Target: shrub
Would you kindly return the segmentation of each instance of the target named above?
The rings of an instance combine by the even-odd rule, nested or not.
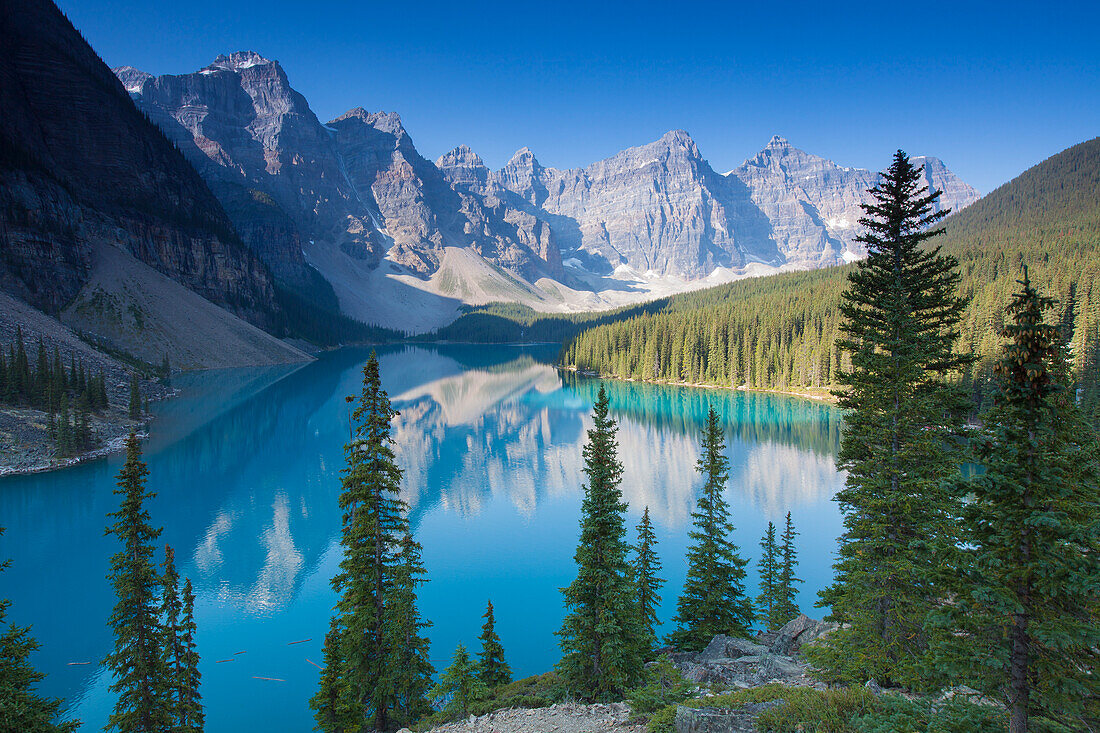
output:
[[[670,705],[674,705],[688,698],[694,687],[684,680],[668,656],[664,655],[646,669],[646,681],[644,685],[629,691],[626,697],[633,713],[637,716],[655,712]]]

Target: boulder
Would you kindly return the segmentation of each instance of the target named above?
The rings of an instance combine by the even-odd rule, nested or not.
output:
[[[675,729],[677,733],[751,733],[755,730],[752,715],[738,710],[734,711],[722,708],[706,707],[689,707],[681,705],[676,707],[675,722]]]
[[[810,618],[803,613],[780,628],[769,650],[774,654],[789,655],[796,651],[804,644],[821,638],[840,627],[835,623],[821,621]]]
[[[756,656],[768,652],[767,648],[748,639],[720,635],[716,635],[702,652],[698,654],[695,661],[699,663],[707,663],[722,659],[735,659],[747,656]]]

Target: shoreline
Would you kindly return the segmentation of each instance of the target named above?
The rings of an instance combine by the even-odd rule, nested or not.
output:
[[[821,391],[771,388],[754,388],[741,385],[734,387],[714,384],[683,382],[675,382],[663,380],[651,380],[632,377],[628,378],[605,375],[571,366],[559,364],[555,368],[561,371],[569,371],[587,377],[617,381],[656,385],[705,389],[775,394],[802,398],[836,406],[839,400],[825,387]]]

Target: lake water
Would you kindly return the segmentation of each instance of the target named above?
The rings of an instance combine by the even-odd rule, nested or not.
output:
[[[339,560],[339,477],[349,425],[345,395],[358,393],[367,350],[345,348],[304,366],[193,373],[174,378],[186,395],[159,406],[145,455],[156,497],[147,508],[175,550],[180,571],[195,584],[207,731],[309,731],[313,722],[306,700],[315,692],[323,639],[334,600],[329,584]],[[405,471],[404,489],[430,581],[420,592],[420,611],[431,623],[432,659],[441,670],[460,641],[475,651],[485,603],[491,597],[507,658],[517,677],[548,671],[560,656],[555,635],[563,613],[559,588],[572,581],[583,475],[581,453],[599,380],[577,378],[551,368],[557,347],[400,347],[379,350],[383,382],[400,414],[393,423],[397,458]],[[769,520],[779,523],[789,509],[797,527],[803,585],[797,601],[812,614],[816,592],[827,583],[841,519],[832,497],[844,480],[834,467],[841,413],[828,405],[776,395],[606,382],[618,431],[631,538],[644,506],[651,508],[666,580],[661,611],[665,632],[686,572],[684,557],[696,489],[699,434],[708,406],[717,408],[727,432],[732,477],[726,494],[755,595],[758,542]],[[0,479],[0,557],[12,558],[12,567],[0,575],[0,596],[13,599],[9,621],[31,625],[42,646],[33,663],[48,675],[43,691],[67,699],[69,714],[86,722],[83,730],[101,730],[113,703],[100,662],[113,643],[105,624],[115,600],[105,577],[116,540],[104,535],[120,456],[58,472]]]

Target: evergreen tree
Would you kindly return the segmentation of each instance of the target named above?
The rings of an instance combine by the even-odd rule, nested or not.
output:
[[[780,627],[798,616],[800,611],[795,599],[796,593],[795,585],[803,581],[794,575],[797,564],[797,552],[793,542],[798,533],[794,529],[791,514],[788,510],[786,517],[785,527],[780,539],[779,553],[781,558],[778,576],[776,599],[777,623],[776,628]]]
[[[488,600],[486,612],[483,616],[485,620],[480,638],[482,644],[478,662],[479,674],[482,681],[489,690],[511,682],[511,670],[504,658],[504,650],[500,639],[495,630],[495,620],[492,602]]]
[[[417,636],[423,625],[415,611],[415,586],[423,581],[418,546],[411,541],[405,502],[399,498],[401,474],[391,447],[391,420],[396,415],[380,382],[377,356],[372,353],[365,366],[362,391],[352,415],[352,437],[345,446],[346,463],[339,502],[343,515],[341,542],[345,553],[332,585],[340,596],[332,629],[326,637],[325,662],[320,689],[311,701],[320,730],[350,733],[357,731],[390,730],[420,704],[414,695],[425,687],[432,668],[427,663],[426,641]],[[398,638],[414,645],[413,650],[397,644]]]
[[[116,521],[106,532],[117,537],[123,547],[111,558],[109,578],[115,590],[117,601],[108,623],[115,636],[115,645],[104,661],[114,677],[109,689],[118,696],[113,712],[108,719],[107,730],[116,730],[120,733],[151,733],[165,729],[171,722],[165,700],[168,693],[167,676],[161,653],[163,632],[159,619],[159,594],[161,582],[153,562],[153,541],[161,534],[161,529],[152,527],[144,502],[156,496],[144,486],[149,471],[141,458],[140,440],[132,431],[126,441],[127,459],[118,476],[118,483],[114,493],[120,497],[120,509],[108,515]]]
[[[657,539],[652,527],[648,506],[646,506],[641,520],[636,528],[637,542],[632,548],[633,554],[630,570],[636,593],[637,612],[642,624],[642,634],[639,638],[643,656],[647,661],[651,659],[657,643],[656,628],[659,624],[656,610],[662,598],[657,594],[665,582],[658,575],[662,567],[660,559],[655,550]]]
[[[443,673],[438,684],[430,690],[429,695],[434,699],[443,701],[441,710],[449,719],[467,718],[473,705],[487,698],[489,690],[478,674],[478,666],[469,656],[464,646],[460,643],[455,651],[452,663]]]
[[[7,610],[12,603],[7,599],[0,599],[0,695],[0,730],[33,733],[70,733],[80,725],[80,721],[58,721],[62,700],[40,696],[34,688],[45,676],[30,664],[29,655],[39,648],[38,642],[31,636],[29,627],[19,627],[6,621]],[[8,567],[9,561],[0,563],[0,572]],[[0,536],[5,531],[0,527]]]
[[[182,653],[180,669],[181,673],[179,684],[179,709],[178,732],[183,733],[202,733],[204,725],[204,712],[201,702],[200,686],[201,676],[198,667],[200,659],[195,638],[197,629],[194,614],[194,606],[195,598],[190,579],[185,579],[182,594],[182,614],[179,627]]]
[[[972,497],[965,507],[963,524],[969,531],[958,568],[959,583],[953,604],[946,605],[941,620],[951,632],[936,662],[985,692],[1002,695],[1010,713],[1009,730],[1014,733],[1036,729],[1037,715],[1060,723],[1070,729],[1088,729],[1083,718],[1100,718],[1100,683],[1095,673],[1100,667],[1100,607],[1100,496],[1097,437],[1084,420],[1069,381],[1068,355],[1056,326],[1043,320],[1055,303],[1037,292],[1025,274],[1007,310],[1012,322],[1001,331],[1008,342],[996,371],[997,392],[993,407],[984,415],[982,432],[977,439],[979,463],[986,469],[963,487]]]
[[[744,585],[746,560],[740,558],[738,546],[730,539],[734,529],[730,516],[729,506],[723,496],[728,476],[729,462],[724,453],[725,441],[717,413],[711,408],[708,412],[698,469],[706,478],[696,509],[692,515],[694,529],[689,534],[692,544],[688,551],[688,573],[677,607],[676,621],[680,626],[668,636],[670,643],[683,650],[700,650],[717,634],[748,637],[754,614],[751,602],[746,595]]]
[[[67,394],[63,394],[60,403],[60,412],[56,429],[57,454],[63,457],[68,457],[74,452],[74,446],[73,427],[69,418],[68,399]]]
[[[637,642],[641,629],[628,572],[624,514],[626,507],[619,490],[623,468],[617,456],[616,422],[610,415],[606,390],[601,385],[593,411],[594,427],[588,431],[588,440],[583,452],[588,479],[582,504],[581,535],[574,557],[578,567],[577,578],[563,591],[567,612],[558,634],[563,654],[557,668],[568,691],[577,697],[588,700],[613,699],[640,680],[643,664]]]
[[[953,350],[965,301],[955,295],[959,278],[956,260],[922,244],[943,230],[930,228],[949,212],[935,209],[939,193],[920,186],[920,173],[900,149],[880,182],[870,192],[874,202],[863,207],[867,215],[859,221],[868,231],[858,239],[867,245],[868,255],[849,275],[849,287],[841,303],[843,337],[837,345],[850,355],[851,369],[842,371],[838,379],[846,389],[837,393],[841,407],[848,408],[838,467],[847,472],[846,486],[835,496],[845,516],[833,585],[821,593],[821,604],[831,605],[831,618],[849,625],[828,638],[829,653],[815,656],[814,663],[828,675],[847,674],[854,680],[875,679],[884,684],[918,684],[916,665],[929,644],[923,621],[942,595],[943,561],[956,545],[951,518],[957,515],[957,498],[945,490],[945,479],[959,474],[964,417],[969,407],[967,395],[947,378],[965,368],[972,359]]]
[[[161,648],[161,664],[165,674],[167,683],[165,695],[160,702],[169,718],[173,730],[177,730],[183,716],[182,705],[185,684],[184,661],[185,652],[182,630],[182,604],[180,595],[179,576],[174,563],[174,552],[170,546],[166,545],[161,578],[162,590],[160,608],[163,636]]]
[[[759,564],[760,578],[760,594],[756,598],[757,618],[764,623],[766,630],[773,630],[781,627],[778,599],[780,563],[774,523],[769,521],[767,529],[760,543],[762,554]]]
[[[131,379],[130,394],[128,411],[130,420],[140,420],[142,415],[142,405],[139,380],[138,375],[134,373]]]
[[[416,588],[425,582],[420,546],[407,532],[401,540],[401,553],[386,595],[385,605],[386,647],[389,654],[387,661],[393,677],[394,704],[393,723],[398,726],[408,726],[432,710],[426,696],[434,670],[429,660],[429,640],[420,634],[432,624],[420,618],[416,603]]]

